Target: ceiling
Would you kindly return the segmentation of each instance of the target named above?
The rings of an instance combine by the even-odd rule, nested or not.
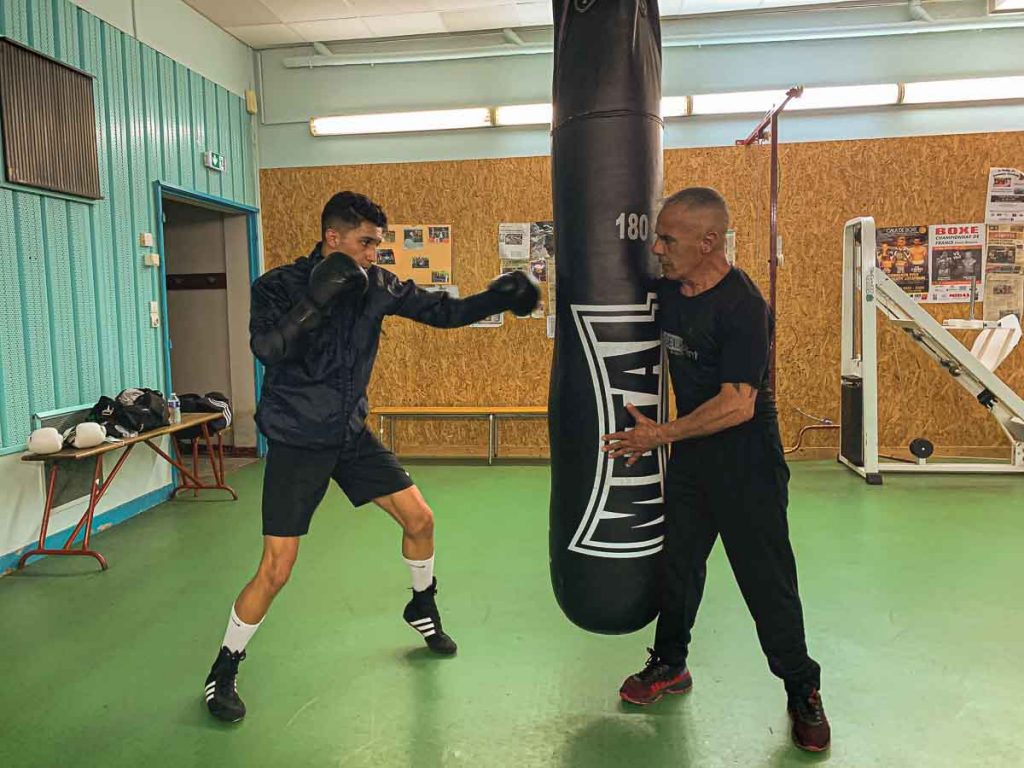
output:
[[[188,5],[243,42],[256,49],[274,46],[373,38],[413,36],[548,25],[552,23],[552,0],[184,0]],[[663,16],[718,13],[722,12],[836,4],[835,0],[661,0],[659,6]]]

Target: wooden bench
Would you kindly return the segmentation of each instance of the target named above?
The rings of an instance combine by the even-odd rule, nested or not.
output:
[[[370,416],[378,418],[378,429],[381,441],[393,452],[395,447],[394,424],[397,419],[488,419],[488,464],[491,465],[497,456],[499,440],[498,423],[502,419],[548,418],[547,406],[389,406],[373,408]],[[385,441],[385,428],[386,424],[388,428],[388,437]]]
[[[141,433],[135,437],[84,449],[65,449],[55,453],[40,455],[27,453],[22,456],[22,462],[49,462],[50,470],[38,547],[22,554],[17,567],[22,568],[30,557],[38,555],[60,555],[89,556],[95,558],[105,571],[108,567],[106,561],[100,553],[89,549],[91,530],[96,508],[115,477],[136,445],[143,442],[156,453],[175,467],[181,476],[172,496],[183,490],[193,490],[197,495],[199,490],[216,489],[228,491],[236,501],[236,492],[224,482],[223,452],[215,450],[207,424],[222,417],[222,413],[183,413],[180,423]],[[85,460],[95,458],[95,465],[87,509],[61,549],[48,549],[45,544],[54,496],[59,465],[63,462]],[[195,452],[191,472],[184,466],[177,439],[172,438],[173,450],[176,458],[172,458],[152,441],[158,438],[198,426],[207,445],[215,484],[203,483],[198,476]],[[103,479],[103,458],[106,453],[126,448],[111,472]],[[71,546],[84,526],[84,539],[80,548]]]

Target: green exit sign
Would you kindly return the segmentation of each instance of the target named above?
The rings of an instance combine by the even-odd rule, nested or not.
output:
[[[226,169],[226,160],[224,156],[211,151],[206,151],[203,156],[204,160],[204,165],[211,170],[219,172],[224,172]]]

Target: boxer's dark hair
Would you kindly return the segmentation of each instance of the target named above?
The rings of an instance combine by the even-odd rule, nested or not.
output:
[[[336,194],[328,201],[323,210],[321,218],[321,235],[325,236],[327,228],[332,228],[344,232],[359,226],[365,221],[383,229],[387,229],[387,217],[382,207],[366,196],[352,191],[344,191]]]

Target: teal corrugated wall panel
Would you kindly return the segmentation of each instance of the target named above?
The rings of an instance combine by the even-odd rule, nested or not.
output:
[[[233,153],[233,148],[231,138],[231,128],[232,114],[230,110],[228,95],[227,91],[218,85],[216,89],[217,105],[217,123],[219,130],[218,144],[221,149],[217,150],[227,158],[227,170],[218,174],[221,181],[221,196],[230,199],[236,199],[234,188],[232,169],[236,159]]]
[[[90,207],[80,204],[70,203],[69,210],[70,269],[73,276],[72,301],[74,306],[76,355],[78,362],[77,374],[79,393],[78,403],[95,402],[103,391],[100,378],[99,341],[97,322],[94,274],[94,255]],[[60,404],[64,406],[77,404],[72,402]]]
[[[104,31],[105,45],[104,74],[108,89],[108,118],[111,138],[109,163],[111,168],[110,210],[112,221],[113,240],[111,244],[114,284],[111,299],[115,307],[120,358],[118,387],[137,386],[139,374],[137,334],[134,319],[135,312],[134,275],[125,255],[135,250],[131,237],[131,183],[129,163],[130,131],[125,93],[127,87],[122,45],[123,33],[108,27]]]
[[[30,10],[30,43],[33,47],[50,56],[55,56],[55,33],[52,0],[27,0]]]
[[[175,63],[174,68],[177,97],[175,104],[177,115],[179,135],[179,163],[181,184],[186,187],[196,189],[193,147],[194,147],[192,120],[191,78],[188,70],[180,64]]]
[[[53,410],[55,402],[53,363],[46,284],[46,256],[43,234],[42,205],[44,198],[33,195],[20,195],[15,198],[15,216],[18,264],[20,276],[21,298],[26,322],[24,331],[29,373],[27,381],[29,393],[29,403],[33,412]]]
[[[205,80],[195,73],[188,71],[191,102],[192,143],[189,149],[193,161],[194,187],[201,192],[209,193],[210,189],[207,171],[203,165],[201,155],[205,148],[208,140],[206,131],[205,108]]]
[[[56,54],[58,58],[74,66],[80,66],[80,60],[78,26],[77,20],[78,16],[78,10],[76,6],[68,4],[60,0],[49,0],[53,3],[56,34]]]
[[[126,118],[129,129],[129,193],[128,246],[118,254],[126,280],[122,285],[122,317],[131,329],[135,344],[134,377],[125,386],[155,384],[154,356],[151,352],[153,330],[148,321],[148,306],[153,294],[140,254],[141,250],[138,246],[138,233],[151,230],[147,182],[147,157],[144,133],[144,113],[140,42],[125,34],[122,38],[126,77]]]
[[[159,270],[144,266],[138,234],[157,231],[152,183],[157,180],[251,204],[256,200],[254,154],[249,138],[252,124],[242,100],[65,0],[0,0],[0,33],[93,74],[102,200],[91,203],[37,190],[0,185],[0,449],[22,446],[28,436],[30,413],[94,402],[101,394],[116,395],[123,387],[164,385],[162,332],[149,324],[149,301],[160,300]],[[228,173],[211,173],[202,164],[202,151],[215,150],[228,158]]]
[[[179,143],[178,102],[173,61],[164,56],[158,54],[160,81],[160,106],[159,125],[163,131],[162,145],[163,149],[163,179],[172,184],[181,184],[181,178],[179,160]]]
[[[239,134],[242,129],[242,122],[239,113],[239,102],[228,95],[226,100],[227,108],[227,120],[223,121],[227,128],[227,177],[230,181],[231,193],[230,197],[237,200],[246,200],[245,190],[242,185],[242,176],[239,172],[242,168],[242,153],[239,144]]]
[[[97,143],[101,185],[105,197],[101,203],[89,206],[89,224],[92,249],[94,315],[98,341],[97,353],[101,393],[116,393],[120,377],[120,355],[117,328],[117,310],[112,245],[113,241],[110,199],[111,181],[110,151],[111,135],[107,94],[107,79],[103,78],[103,25],[95,16],[83,12],[79,15],[82,38],[83,69],[101,76],[94,88],[97,117]]]
[[[234,195],[237,200],[248,201],[245,182],[245,167],[242,146],[244,132],[245,114],[243,102],[233,98],[230,102],[231,149],[232,161],[229,167],[233,180]]]
[[[5,35],[17,40],[27,42],[29,38],[29,9],[25,0],[3,0],[4,31]]]
[[[219,128],[217,118],[217,106],[216,87],[211,81],[204,81],[204,98],[205,144],[199,148],[201,152],[211,150],[222,154],[219,145]],[[222,174],[208,170],[205,165],[201,165],[201,172],[208,177],[208,189],[210,194],[222,197]]]
[[[43,203],[43,242],[45,242],[46,304],[49,310],[49,327],[52,345],[55,392],[55,404],[79,403],[78,364],[75,336],[77,332],[72,290],[72,268],[69,251],[69,241],[68,201],[51,198],[39,198]]]
[[[136,202],[136,243],[139,232],[155,233],[155,209],[151,180],[163,179],[161,172],[161,150],[163,133],[160,129],[159,78],[156,53],[153,49],[140,45],[141,101],[142,142],[145,153],[145,172],[140,179],[140,188]],[[142,288],[142,302],[139,307],[139,326],[142,333],[142,355],[144,363],[144,380],[154,386],[159,384],[163,367],[161,330],[153,328],[149,322],[149,301],[159,301],[158,280],[158,270],[144,265],[140,251],[135,260],[136,268],[139,272],[139,284]]]
[[[245,168],[244,172],[246,180],[245,184],[246,190],[246,202],[250,205],[255,207],[257,203],[257,195],[258,171],[256,167],[254,139],[254,117],[243,111],[243,120],[242,155]]]
[[[10,190],[0,188],[0,294],[3,298],[0,302],[0,404],[0,437],[3,441],[2,445],[17,445],[26,439],[29,427],[30,411],[27,382],[28,376],[25,349],[24,320],[20,288],[14,195]]]

